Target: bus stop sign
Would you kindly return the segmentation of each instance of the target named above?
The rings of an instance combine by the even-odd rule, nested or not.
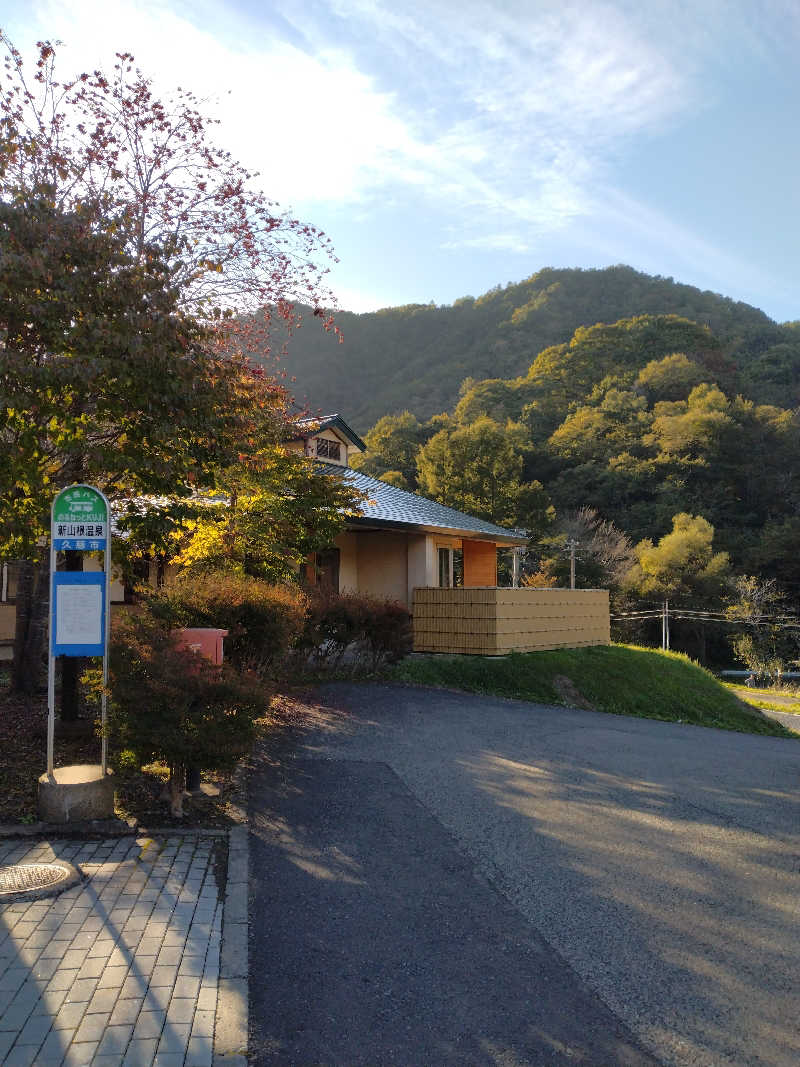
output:
[[[54,502],[52,512],[51,542],[53,550],[104,551],[108,549],[109,527],[108,505],[103,495],[92,487],[80,485],[68,488],[59,493]]]

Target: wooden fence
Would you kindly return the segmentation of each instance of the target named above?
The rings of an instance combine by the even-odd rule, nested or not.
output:
[[[600,589],[584,590],[516,588],[418,588],[414,590],[413,607],[414,652],[462,653],[493,656],[516,651],[522,652],[610,644],[609,591]]]

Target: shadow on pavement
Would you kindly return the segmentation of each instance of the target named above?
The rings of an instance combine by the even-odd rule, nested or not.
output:
[[[251,1058],[256,1067],[272,1064],[515,1064],[654,1064],[624,1027],[490,884],[477,876],[450,836],[385,764],[350,761],[294,760],[286,770],[266,765],[251,778],[251,881],[254,891],[251,925]]]

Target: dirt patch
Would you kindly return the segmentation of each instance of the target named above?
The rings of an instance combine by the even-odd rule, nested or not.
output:
[[[596,711],[597,709],[593,704],[584,697],[570,678],[562,675],[555,675],[552,680],[553,687],[564,702],[569,706],[591,711]]]
[[[0,794],[0,823],[32,823],[37,819],[38,778],[46,769],[47,721],[47,706],[46,695],[39,695],[29,698],[13,696],[4,687],[0,692],[0,780],[3,784]],[[82,728],[67,732],[56,727],[54,754],[56,765],[99,762],[100,742],[96,737],[91,723],[85,723]]]
[[[38,818],[38,778],[46,769],[47,705],[46,694],[28,698],[12,695],[6,685],[0,688],[0,825],[34,824]],[[219,791],[218,795],[193,794],[185,800],[185,817],[179,821],[169,816],[169,804],[161,797],[168,772],[166,767],[154,764],[140,770],[117,765],[115,811],[118,818],[145,826],[185,828],[226,828],[241,822],[245,816],[239,802],[237,785],[232,774],[203,771],[201,781]],[[80,719],[66,727],[56,720],[54,760],[56,766],[100,762],[101,743],[92,719]],[[109,752],[111,766],[117,763],[114,752]],[[263,727],[267,732],[272,724],[266,719]]]

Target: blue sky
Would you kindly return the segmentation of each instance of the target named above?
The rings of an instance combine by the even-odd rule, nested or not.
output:
[[[180,84],[211,100],[222,122],[218,137],[245,164],[260,170],[263,189],[283,206],[327,231],[340,259],[330,278],[341,307],[358,311],[416,302],[445,303],[523,278],[546,266],[598,267],[622,262],[754,304],[779,321],[800,318],[796,280],[800,263],[800,62],[800,4],[795,0],[505,0],[478,3],[471,0],[243,0],[239,2],[130,0],[29,0],[25,5],[1,0],[0,21],[24,52],[37,38],[61,39],[64,68],[112,67],[114,51],[129,50],[162,90]]]

